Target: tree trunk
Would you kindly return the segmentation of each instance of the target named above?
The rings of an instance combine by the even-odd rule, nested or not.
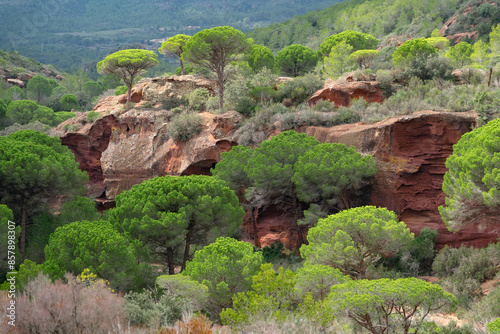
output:
[[[297,227],[298,238],[296,246],[298,250],[305,242],[302,232],[302,227],[298,224],[298,220],[300,213],[299,208],[299,204],[295,192],[293,192],[293,199],[294,197],[293,204],[293,210]]]
[[[218,82],[219,90],[219,107],[221,112],[223,109],[224,85],[224,68],[223,68],[219,70],[219,73],[217,73]]]
[[[183,271],[185,269],[186,265],[186,263],[189,259],[190,245],[192,236],[192,232],[191,229],[188,229],[188,232],[186,236],[186,242],[184,255],[183,260],[182,267],[181,271]]]
[[[173,275],[175,274],[174,257],[174,252],[173,248],[169,247],[168,246],[166,250],[167,254],[167,261],[168,265],[169,275]]]
[[[256,247],[260,248],[260,241],[258,235],[258,231],[256,222],[258,213],[258,209],[256,206],[255,208],[251,208],[251,214],[252,224],[254,236],[254,243]]]
[[[488,86],[489,87],[491,86],[491,82],[493,70],[493,67],[490,67],[489,71]]]
[[[22,208],[21,227],[20,249],[21,259],[24,260],[25,258],[25,243],[26,237],[27,217],[27,205],[23,204]]]
[[[129,86],[128,84],[127,88],[128,86],[127,95],[127,106],[130,102],[131,98],[131,90],[132,86],[131,85]]]
[[[185,72],[182,60],[180,60],[181,74],[182,75],[186,74],[185,73]]]

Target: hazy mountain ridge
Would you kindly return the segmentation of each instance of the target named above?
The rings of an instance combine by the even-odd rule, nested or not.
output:
[[[71,0],[23,1],[10,1],[0,0],[0,49],[9,51],[13,50],[44,63],[51,63],[61,68],[68,69],[72,67],[77,68],[86,63],[90,63],[117,49],[123,48],[140,42],[143,46],[152,46],[150,40],[169,37],[179,33],[193,34],[199,30],[215,26],[229,25],[244,31],[288,19],[298,14],[303,14],[313,10],[325,8],[336,1],[317,0],[306,3],[298,1],[273,0],[269,1],[259,0],[249,3],[242,0],[221,1],[177,0],[146,0],[142,1],[134,0],[123,2],[114,0],[103,2],[92,0],[77,1]]]

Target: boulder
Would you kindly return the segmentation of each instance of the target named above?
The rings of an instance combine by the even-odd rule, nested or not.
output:
[[[213,81],[196,77],[191,75],[184,75],[182,76],[177,76],[153,78],[146,78],[139,81],[133,88],[131,92],[131,101],[137,103],[143,101],[148,101],[155,105],[160,105],[164,99],[175,96],[179,97],[187,94],[193,90],[199,88],[206,88],[212,96],[215,95],[215,91],[216,83]],[[119,103],[126,103],[127,96],[124,93],[119,100]]]
[[[316,92],[308,101],[309,106],[314,106],[318,101],[323,100],[334,102],[335,107],[345,106],[349,106],[352,99],[364,98],[369,103],[382,103],[384,100],[384,96],[383,92],[379,87],[378,81],[354,81],[348,82],[342,81],[340,82],[336,82]]]
[[[7,83],[9,83],[9,84],[17,86],[21,88],[25,88],[26,86],[25,82],[19,79],[7,79]]]

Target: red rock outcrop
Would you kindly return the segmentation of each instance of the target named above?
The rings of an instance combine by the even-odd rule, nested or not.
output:
[[[17,86],[21,88],[25,88],[26,86],[25,82],[21,81],[23,80],[17,79],[7,79],[7,83],[9,83],[9,84]]]
[[[176,142],[169,137],[167,129],[169,117],[165,110],[147,110],[133,108],[127,111],[102,112],[103,116],[91,123],[87,121],[87,113],[60,124],[52,134],[61,136],[62,143],[72,150],[81,169],[89,174],[88,194],[96,197],[103,204],[112,203],[117,194],[143,181],[157,176],[170,175],[210,174],[210,170],[220,159],[220,154],[231,149],[236,144],[231,137],[236,125],[242,120],[242,115],[234,111],[221,115],[215,115],[208,113],[201,113],[204,122],[203,131],[198,135],[185,143]],[[70,128],[74,132],[66,132]]]
[[[206,88],[211,95],[215,95],[214,90],[216,86],[216,82],[209,80],[195,77],[191,75],[185,75],[181,76],[177,76],[153,78],[146,78],[139,81],[133,88],[131,92],[131,102],[138,103],[144,100],[156,105],[161,105],[162,100],[174,96],[179,97],[185,95],[191,91],[198,88]],[[126,93],[118,99],[118,103],[125,104],[127,99]]]
[[[438,246],[443,247],[446,243],[455,246],[466,245],[483,246],[498,239],[500,235],[500,226],[488,225],[482,230],[476,225],[470,226],[456,233],[449,233],[438,212],[439,205],[443,205],[445,196],[441,189],[444,175],[446,171],[445,161],[452,152],[452,147],[464,133],[469,131],[474,127],[477,116],[473,113],[458,113],[425,111],[408,116],[393,118],[373,124],[357,124],[343,125],[331,128],[307,127],[301,130],[323,142],[337,142],[356,146],[359,152],[372,155],[376,160],[379,171],[375,178],[372,188],[371,205],[382,206],[394,210],[413,232],[417,233],[426,226],[439,231]]]
[[[318,91],[307,101],[310,106],[314,106],[318,101],[323,100],[334,102],[335,107],[345,106],[349,106],[352,99],[364,98],[369,103],[382,103],[384,100],[384,96],[383,92],[379,87],[378,82],[374,81],[353,81],[351,82],[334,82],[333,84]]]
[[[238,141],[234,134],[244,116],[234,111],[219,115],[201,113],[203,120],[203,131],[186,143],[175,142],[169,137],[167,129],[171,114],[158,108],[124,110],[116,96],[101,100],[96,109],[102,118],[93,121],[86,119],[90,114],[82,114],[61,124],[53,134],[61,137],[63,143],[73,151],[81,168],[89,173],[88,193],[96,197],[105,207],[112,204],[116,195],[134,185],[152,177],[166,175],[210,174],[210,170],[220,159],[220,154],[231,149]],[[439,247],[447,243],[457,247],[461,244],[481,246],[497,239],[500,235],[500,228],[486,224],[483,230],[476,225],[472,225],[454,234],[447,230],[438,212],[438,206],[444,204],[444,194],[441,190],[446,159],[452,152],[452,147],[464,133],[471,130],[475,125],[477,116],[473,113],[455,113],[426,111],[407,116],[396,117],[372,124],[349,124],[329,128],[308,126],[298,130],[316,138],[321,142],[337,142],[356,146],[359,152],[374,156],[379,170],[371,190],[371,204],[386,207],[396,212],[412,231],[417,233],[425,226],[439,230]],[[287,248],[293,248],[299,240],[299,230],[293,219],[274,206],[260,212],[257,217],[258,237],[262,247],[281,240]],[[143,104],[146,96],[158,99],[163,93],[146,93],[145,87],[159,82],[151,80],[142,88]],[[247,217],[244,227],[250,240],[254,232],[250,217]]]

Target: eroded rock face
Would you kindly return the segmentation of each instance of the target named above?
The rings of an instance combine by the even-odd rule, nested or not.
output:
[[[476,117],[475,113],[455,113],[426,111],[407,116],[389,119],[375,124],[352,124],[329,128],[307,127],[302,131],[316,137],[319,141],[344,143],[348,146],[355,145],[360,153],[369,154],[375,157],[379,171],[376,176],[372,187],[371,204],[385,207],[396,212],[412,231],[418,234],[423,227],[428,227],[439,231],[438,246],[443,247],[446,243],[456,247],[462,244],[472,246],[483,246],[498,239],[500,235],[500,227],[486,225],[482,231],[477,225],[470,226],[456,233],[449,232],[442,220],[437,208],[444,204],[445,194],[441,191],[444,173],[446,172],[445,161],[452,152],[452,147],[464,133],[469,132],[475,125]]]
[[[309,106],[314,106],[318,101],[323,100],[334,102],[335,107],[346,106],[350,105],[351,100],[356,99],[363,98],[369,103],[382,103],[384,99],[383,91],[379,87],[378,82],[374,81],[354,81],[350,82],[337,82],[316,92],[308,101]]]
[[[119,193],[145,180],[156,176],[171,175],[210,174],[210,170],[220,159],[221,153],[228,151],[239,142],[233,133],[243,119],[242,115],[234,111],[219,115],[201,113],[203,120],[203,131],[186,143],[175,142],[169,137],[167,129],[170,115],[166,110],[133,108],[126,111],[119,102],[120,97],[113,96],[102,100],[94,110],[102,117],[96,120],[87,119],[88,114],[82,114],[61,124],[52,134],[60,136],[63,143],[73,151],[81,169],[88,172],[90,179],[88,194],[97,197],[103,208],[111,206]],[[475,127],[476,117],[475,113],[454,113],[426,111],[407,116],[396,117],[373,124],[349,124],[329,128],[317,127],[304,127],[298,130],[315,137],[321,142],[338,143],[356,146],[359,152],[372,155],[376,160],[379,171],[369,194],[371,204],[386,207],[396,212],[412,231],[417,233],[425,226],[438,230],[440,248],[446,244],[457,246],[463,243],[467,245],[482,246],[500,237],[500,229],[484,220],[484,229],[472,225],[454,234],[447,230],[438,212],[438,206],[444,204],[445,194],[441,191],[446,159],[452,152],[452,147],[464,133]],[[257,213],[257,234],[261,247],[280,241],[288,248],[294,248],[307,231],[299,231],[294,219],[277,207],[270,207]],[[159,85],[159,80],[150,79],[142,88],[141,104],[145,102],[144,97],[158,99],[165,93],[149,94],[146,85]],[[243,228],[246,240],[253,241],[254,234],[251,215],[247,214]]]
[[[169,137],[167,129],[169,117],[165,110],[147,110],[133,108],[127,111],[114,111],[110,113],[108,109],[104,116],[92,123],[86,122],[86,113],[63,123],[52,133],[61,135],[62,143],[72,150],[81,169],[89,174],[88,194],[96,197],[103,205],[112,204],[118,194],[145,180],[158,176],[171,175],[210,174],[210,170],[220,159],[220,154],[229,150],[236,144],[230,138],[237,123],[242,120],[242,115],[234,111],[221,115],[215,115],[208,113],[201,113],[204,123],[203,131],[197,136],[185,143],[175,141]],[[74,132],[67,132],[63,129],[78,127]]]
[[[161,77],[155,78],[146,78],[139,81],[133,88],[131,92],[131,101],[137,103],[144,101],[150,102],[154,105],[160,105],[163,99],[175,96],[179,97],[187,94],[193,90],[199,88],[204,88],[208,90],[211,95],[215,95],[214,91],[216,86],[215,82],[210,80],[198,78],[191,75],[184,75],[182,76]],[[126,103],[127,97],[125,93],[118,98],[118,103]]]

